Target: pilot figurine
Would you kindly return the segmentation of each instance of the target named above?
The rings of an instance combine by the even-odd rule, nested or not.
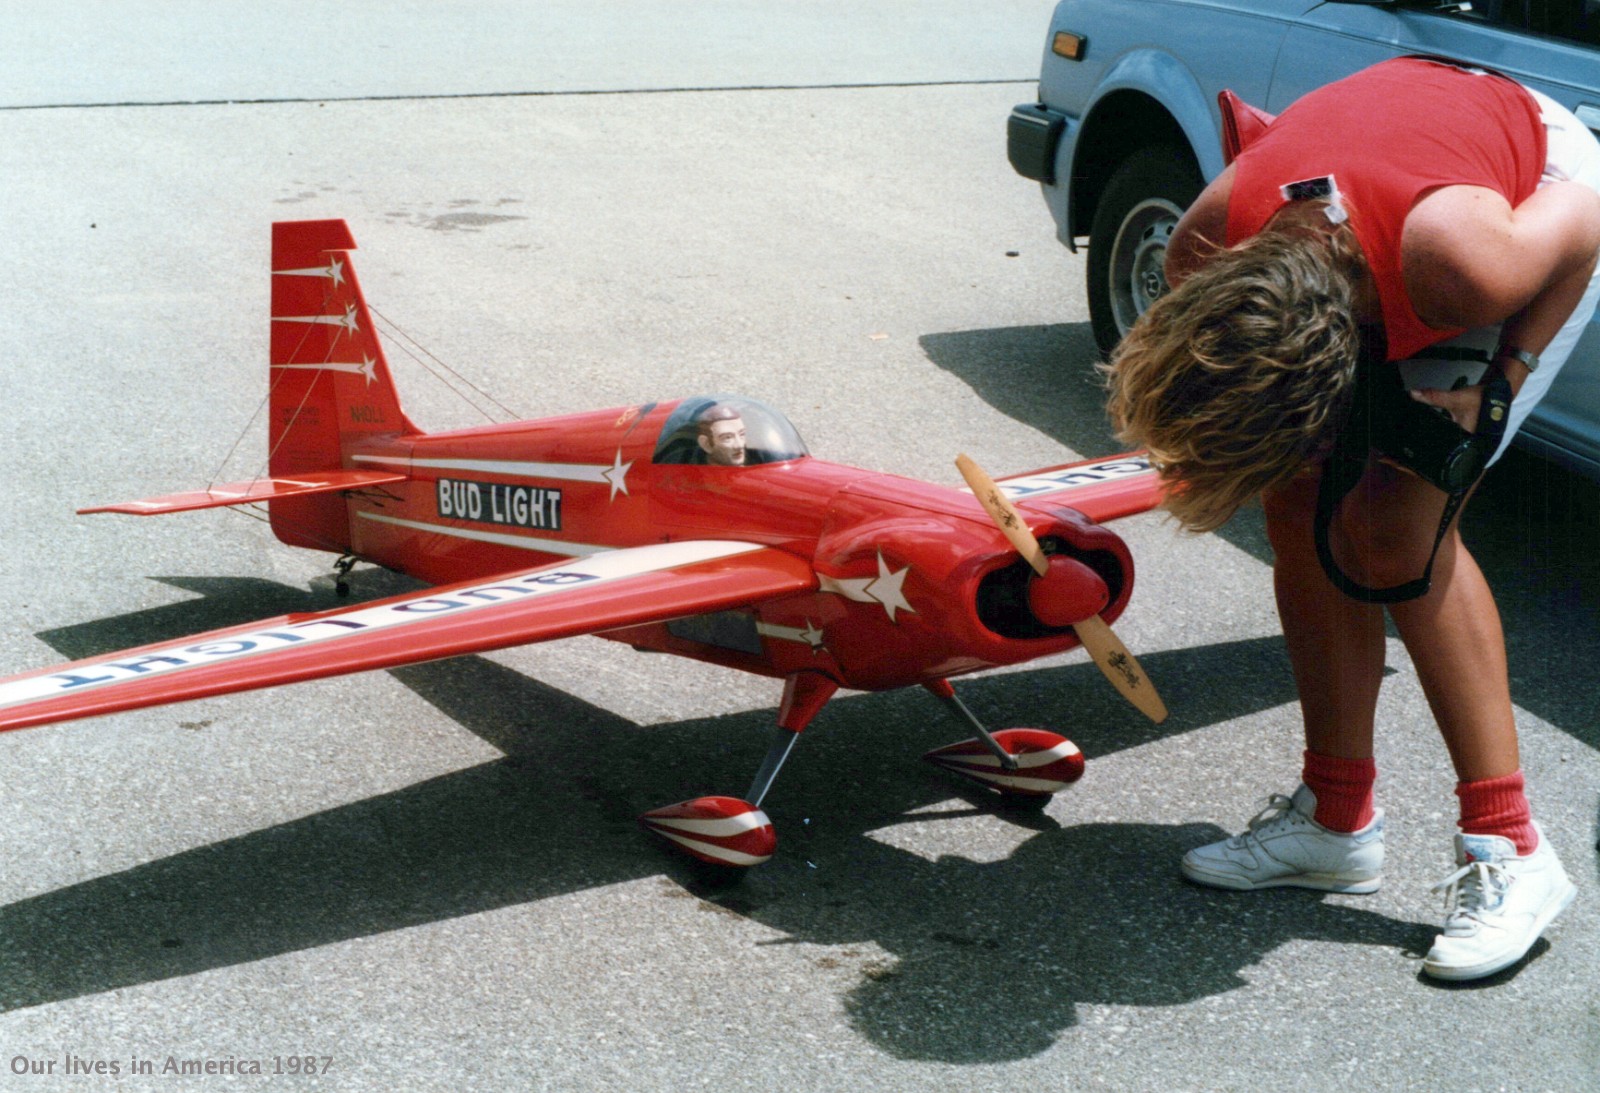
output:
[[[746,462],[746,428],[738,411],[724,403],[717,403],[701,413],[697,419],[697,441],[709,464],[727,466],[743,466]]]

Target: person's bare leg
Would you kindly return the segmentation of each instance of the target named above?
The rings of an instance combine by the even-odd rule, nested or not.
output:
[[[1301,703],[1307,743],[1301,788],[1291,798],[1277,797],[1243,835],[1192,849],[1181,860],[1185,877],[1208,886],[1247,890],[1286,885],[1345,892],[1374,892],[1383,879],[1383,825],[1372,803],[1374,719],[1386,652],[1383,607],[1354,600],[1338,590],[1322,570],[1314,534],[1318,477],[1309,472],[1263,497],[1273,549],[1277,604]],[[1452,529],[1442,548],[1429,594],[1393,610],[1460,775],[1464,830],[1534,832],[1518,774],[1501,781],[1471,782],[1504,762],[1508,740],[1513,773],[1517,768],[1500,623],[1481,573]],[[1334,521],[1329,537],[1345,571],[1367,586],[1384,589],[1418,577],[1426,565],[1443,505],[1442,493],[1409,475],[1382,464],[1371,467]]]
[[[1306,745],[1300,785],[1290,797],[1275,795],[1241,835],[1192,849],[1182,858],[1181,871],[1191,881],[1213,887],[1241,890],[1288,886],[1349,893],[1375,892],[1382,882],[1384,856],[1383,827],[1371,802],[1376,769],[1372,757],[1374,711],[1383,668],[1384,634],[1382,611],[1352,601],[1336,590],[1320,569],[1312,533],[1318,479],[1309,473],[1264,496],[1268,533],[1275,551],[1274,574],[1278,608],[1302,708]]]
[[[1389,609],[1411,658],[1460,782],[1469,782],[1502,777],[1520,770],[1517,732],[1510,695],[1505,643],[1500,617],[1484,575],[1454,529],[1442,545],[1429,594]]]
[[[1389,607],[1461,782],[1506,776],[1519,769],[1516,729],[1510,698],[1504,637],[1499,614],[1484,576],[1459,536],[1459,510],[1437,553],[1428,594]],[[1346,502],[1334,529],[1339,542],[1335,552],[1351,556],[1351,573],[1371,587],[1390,587],[1418,577],[1424,572],[1444,507],[1444,494],[1417,477],[1385,464],[1374,464]]]
[[[1316,555],[1313,527],[1318,478],[1310,473],[1263,497],[1268,533],[1275,552],[1274,579],[1278,610],[1302,707],[1307,751],[1345,759],[1373,758],[1374,715],[1384,666],[1384,621],[1381,607],[1360,603],[1339,592],[1327,578]]]

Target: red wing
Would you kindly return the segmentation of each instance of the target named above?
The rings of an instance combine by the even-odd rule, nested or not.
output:
[[[733,608],[785,594],[816,589],[817,581],[809,562],[784,552],[747,543],[712,541],[674,543],[619,550],[480,580],[429,589],[333,611],[285,616],[93,658],[0,680],[0,731],[310,679],[407,664]]]
[[[999,479],[997,483],[1010,499],[1024,505],[1040,500],[1068,505],[1097,523],[1151,510],[1160,504],[1164,495],[1158,474],[1142,451],[1048,468]]]

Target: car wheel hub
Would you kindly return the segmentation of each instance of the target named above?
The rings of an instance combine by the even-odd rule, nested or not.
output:
[[[1135,206],[1124,220],[1112,247],[1110,284],[1112,309],[1119,329],[1124,334],[1148,307],[1168,289],[1164,270],[1167,245],[1181,215],[1181,210],[1165,199],[1150,199]]]

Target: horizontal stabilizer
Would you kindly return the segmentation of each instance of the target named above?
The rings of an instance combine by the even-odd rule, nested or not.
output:
[[[283,498],[370,487],[405,481],[407,475],[390,472],[361,470],[334,470],[329,471],[219,485],[202,490],[189,491],[158,497],[79,509],[78,514],[112,512],[136,515],[153,515],[261,502]]]

